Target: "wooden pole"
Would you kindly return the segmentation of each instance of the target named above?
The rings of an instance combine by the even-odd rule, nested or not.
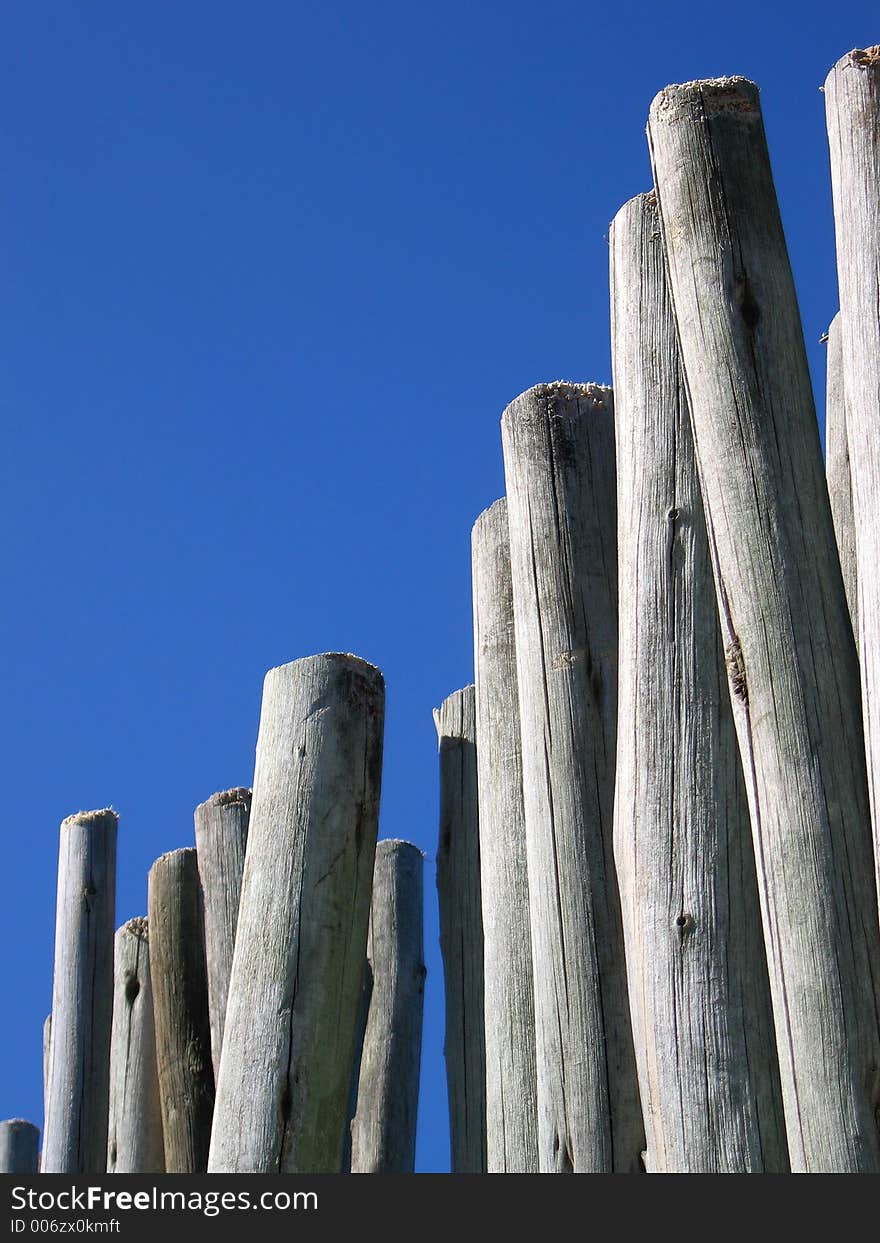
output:
[[[388,840],[379,842],[376,849],[367,949],[372,985],[359,1071],[357,1108],[352,1125],[351,1173],[414,1173],[425,972],[423,949],[423,854],[416,846],[404,841]]]
[[[107,809],[74,814],[61,824],[57,895],[51,1047],[42,1164],[42,1172],[76,1174],[105,1172],[109,1093],[109,1056],[112,1016],[116,846],[118,815]]]
[[[539,1164],[542,1172],[635,1172],[644,1143],[626,988],[623,941],[612,841],[617,689],[617,575],[613,414],[610,388],[559,383],[536,386],[515,400],[504,413],[502,427],[510,540],[521,729],[536,1023]]]
[[[203,901],[209,1009],[214,1073],[218,1076],[229,980],[233,955],[251,803],[251,790],[236,788],[214,794],[196,808],[194,818],[198,865]]]
[[[196,849],[185,847],[159,856],[150,870],[148,880],[149,949],[156,1050],[166,1173],[202,1173],[206,1171],[214,1102],[214,1078],[212,1069],[204,937]]]
[[[50,1013],[44,1021],[43,1028],[43,1078],[44,1100],[44,1112],[47,1106],[51,1042],[51,1023],[52,1017]]]
[[[537,1103],[534,997],[516,659],[507,503],[504,497],[481,514],[472,530],[472,562],[481,885],[483,916],[485,1003],[487,1172],[529,1173],[538,1171]]]
[[[110,1096],[107,1173],[163,1173],[165,1168],[162,1125],[154,1027],[147,919],[140,917],[129,921],[117,930],[115,942],[113,1020],[110,1059]]]
[[[333,653],[299,660],[269,671],[264,686],[247,853],[227,1009],[209,1168],[213,1172],[340,1172],[342,1160],[348,1096],[363,975],[378,817],[385,688],[380,671],[353,656]]]
[[[36,1174],[39,1170],[39,1128],[32,1123],[22,1119],[12,1119],[0,1122],[0,1174]]]
[[[472,685],[451,694],[434,713],[439,749],[440,818],[437,857],[437,882],[441,947],[444,969],[445,1001],[445,1056],[450,1125],[452,1173],[485,1173],[487,1168],[483,939],[477,776],[475,691]]]
[[[858,643],[858,581],[855,525],[853,505],[851,465],[847,430],[840,318],[838,313],[831,322],[827,336],[825,447],[826,478],[841,568],[854,637]]]
[[[785,1172],[789,1166],[748,810],[728,695],[710,558],[655,198],[651,193],[634,198],[619,211],[611,227],[611,330],[617,457],[619,583],[619,686],[614,851],[621,893],[630,997],[650,1169],[659,1172],[692,1173]]]
[[[732,702],[751,815],[792,1170],[853,1172],[876,1170],[880,1162],[873,1086],[880,1057],[876,998],[880,961],[880,938],[871,875],[871,848],[856,655],[834,536],[799,313],[774,189],[756,86],[740,77],[668,87],[651,104],[649,134],[670,278],[686,376]]]

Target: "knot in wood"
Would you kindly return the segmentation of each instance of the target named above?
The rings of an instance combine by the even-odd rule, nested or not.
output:
[[[725,653],[727,669],[734,697],[744,704],[748,704],[748,689],[744,659],[739,639],[735,638],[727,647]]]

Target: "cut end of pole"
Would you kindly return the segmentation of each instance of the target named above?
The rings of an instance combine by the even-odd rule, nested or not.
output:
[[[157,858],[150,869],[150,874],[160,867],[164,867],[177,862],[187,862],[189,858],[196,860],[197,852],[195,847],[180,848],[164,853]]]
[[[19,1130],[23,1129],[39,1133],[39,1128],[29,1120],[21,1118],[12,1118],[0,1121],[0,1126],[3,1126]]]
[[[735,75],[668,85],[656,95],[650,107],[649,114],[650,122],[674,119],[674,113],[698,106],[706,118],[724,114],[737,114],[756,117],[760,115],[759,86],[743,76]]]
[[[109,807],[103,809],[77,812],[65,818],[60,825],[62,829],[77,825],[88,827],[94,826],[113,827],[118,827],[119,816],[116,811]]]
[[[547,413],[577,413],[578,417],[584,414],[583,406],[591,407],[599,413],[607,413],[613,409],[613,391],[610,386],[596,383],[577,383],[565,381],[555,381],[536,385],[522,393],[507,406],[502,416],[502,427],[513,425],[520,419],[528,421],[537,417],[544,418]]]
[[[415,851],[423,860],[427,858],[426,853],[413,843],[404,839],[382,839],[377,842],[376,849],[376,853],[388,854],[392,854],[403,851]]]
[[[384,678],[380,669],[376,666],[351,653],[329,652],[301,658],[269,670],[266,675],[266,679],[274,676],[278,676],[285,672],[290,672],[309,663],[332,663],[348,667],[352,672],[360,676],[364,681],[384,687]]]
[[[864,69],[880,65],[880,44],[868,48],[851,50],[838,64]]]
[[[472,536],[487,525],[491,526],[496,522],[507,522],[507,497],[502,497],[482,511],[478,516],[472,527]]]
[[[252,789],[243,787],[236,787],[214,793],[196,808],[197,812],[210,807],[217,807],[240,806],[250,807],[252,796]]]
[[[450,738],[470,737],[466,727],[468,716],[468,700],[475,696],[475,685],[471,683],[447,696],[439,707],[433,710],[433,717],[439,740]]]
[[[144,916],[132,918],[124,923],[118,931],[127,933],[142,940],[148,940],[148,919]]]

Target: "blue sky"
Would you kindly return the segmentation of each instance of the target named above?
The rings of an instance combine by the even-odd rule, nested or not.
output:
[[[269,667],[314,652],[348,649],[381,666],[388,688],[381,836],[410,838],[425,849],[428,975],[418,1169],[449,1168],[434,870],[437,818],[436,740],[430,710],[472,676],[469,540],[473,519],[504,491],[498,418],[516,393],[543,379],[609,380],[607,226],[621,203],[651,184],[644,129],[651,97],[668,82],[741,72],[759,83],[820,409],[825,356],[818,340],[838,306],[821,82],[840,54],[880,40],[877,5],[745,1],[732,10],[693,3],[345,3],[157,1],[147,5],[6,0],[0,20],[2,295],[2,645],[7,654],[2,738],[6,863],[0,875],[0,994],[7,1000],[0,1073],[0,1115],[41,1119],[41,1025],[50,1005],[58,822],[72,811],[111,804],[120,812],[118,921],[145,912],[147,870],[158,853],[192,842],[192,808],[216,789],[251,783],[262,677]]]

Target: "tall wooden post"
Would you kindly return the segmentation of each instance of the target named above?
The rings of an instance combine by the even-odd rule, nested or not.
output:
[[[22,1119],[0,1120],[0,1174],[37,1174],[39,1167],[39,1129],[31,1122]]]
[[[750,809],[769,967],[790,1155],[793,1170],[855,1172],[880,1168],[874,1085],[880,1058],[876,983],[880,977],[880,939],[874,895],[857,661],[835,542],[800,320],[769,162],[756,85],[740,77],[668,87],[651,104],[649,134],[672,292],[687,383],[731,696]]]
[[[852,471],[846,422],[846,406],[840,318],[839,312],[831,322],[827,336],[825,447],[826,477],[837,545],[854,637],[858,644],[858,582],[856,540],[852,487]]]
[[[298,660],[270,671],[265,678],[247,851],[225,1025],[209,1168],[211,1172],[337,1172],[341,1169],[351,1071],[364,966],[379,803],[385,688],[380,671],[353,656],[333,653]]]

